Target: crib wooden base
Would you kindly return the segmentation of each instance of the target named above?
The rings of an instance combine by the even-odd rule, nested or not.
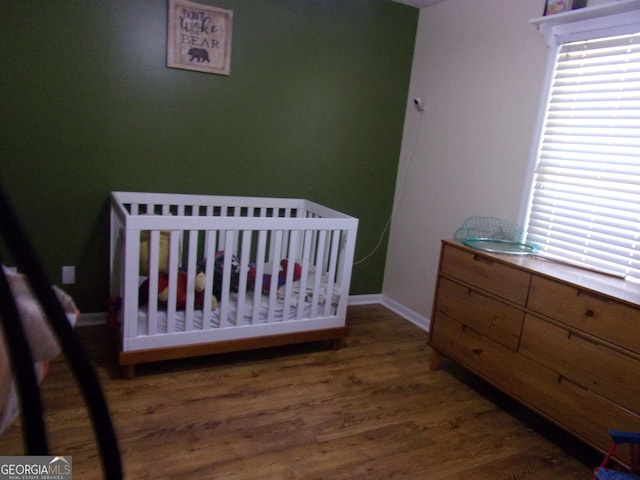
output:
[[[124,378],[130,379],[135,376],[135,366],[138,364],[223,353],[234,352],[316,341],[327,340],[331,342],[331,348],[335,350],[340,348],[342,339],[347,335],[348,327],[340,327],[311,331],[289,333],[259,337],[246,338],[216,342],[180,346],[127,352],[123,351],[119,352],[119,363]]]

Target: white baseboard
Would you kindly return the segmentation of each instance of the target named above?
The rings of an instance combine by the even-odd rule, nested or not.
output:
[[[360,305],[377,304],[382,303],[382,294],[369,294],[367,295],[349,295],[348,305]]]
[[[430,319],[421,315],[392,299],[383,295],[382,298],[381,304],[396,313],[425,331],[429,331],[430,323]]]
[[[106,324],[107,320],[107,312],[96,312],[94,313],[81,313],[76,326],[82,327],[83,326],[88,326]]]
[[[396,313],[425,331],[429,331],[430,319],[421,315],[390,298],[382,294],[371,294],[369,295],[362,295],[350,296],[348,304],[353,305],[380,304]]]

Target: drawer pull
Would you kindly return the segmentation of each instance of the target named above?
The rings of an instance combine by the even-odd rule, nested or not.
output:
[[[486,295],[483,294],[477,291],[470,288],[468,288],[468,296],[474,298],[482,299],[486,299],[487,298]]]
[[[577,340],[588,343],[593,345],[600,346],[600,344],[596,341],[577,333],[569,331],[567,337],[568,340],[573,340],[573,341]]]
[[[477,348],[472,350],[472,353],[479,356],[481,353],[482,355],[483,350],[479,348]]]
[[[588,391],[588,388],[587,388],[580,384],[562,375],[558,375],[558,383],[561,384],[569,385],[584,391]]]
[[[462,333],[466,333],[466,334],[478,336],[479,334],[480,336],[479,332],[478,332],[469,326],[465,324],[463,324],[461,328]]]
[[[593,298],[594,299],[604,303],[608,303],[609,300],[601,295],[589,291],[583,290],[578,290],[577,293],[578,296]]]
[[[478,262],[488,264],[490,265],[494,263],[490,258],[478,254],[474,254],[474,260]]]
[[[585,312],[585,316],[589,318],[593,317],[595,314],[596,313],[592,310],[590,309]]]

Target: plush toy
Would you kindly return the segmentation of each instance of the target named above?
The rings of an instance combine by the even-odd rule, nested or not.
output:
[[[182,271],[177,271],[178,276],[176,284],[176,309],[184,309],[186,305],[186,296],[187,282],[188,278],[186,273]],[[160,274],[158,278],[158,301],[162,303],[167,304],[169,300],[169,277],[165,274]],[[198,299],[195,299],[195,305],[198,306]]]
[[[195,282],[195,287],[194,287],[196,292],[203,292],[205,288],[206,284],[206,277],[204,271],[200,270],[198,270],[196,275]]]
[[[139,275],[143,276],[149,276],[150,252],[150,231],[146,230],[141,232],[140,237]],[[159,263],[159,273],[168,273],[169,254],[170,236],[169,231],[160,231],[159,248],[159,253],[158,257]]]
[[[176,293],[176,309],[181,310],[185,309],[187,297],[187,282],[188,278],[186,272],[181,270],[177,272]],[[162,304],[167,304],[169,299],[169,278],[168,274],[161,273],[158,277],[158,302]],[[149,279],[147,279],[140,285],[139,292],[139,300],[141,305],[147,304],[149,300]],[[204,287],[201,289],[195,288],[194,297],[194,305],[196,309],[202,309],[204,305]],[[217,308],[217,301],[215,297],[211,298],[211,309],[214,310]],[[204,286],[204,282],[201,284]]]
[[[277,284],[278,288],[285,284],[287,280],[286,278],[288,265],[288,260],[283,258],[280,262],[281,269],[278,274]],[[256,272],[256,266],[253,262],[249,267],[248,281],[249,285],[255,288]],[[262,281],[262,293],[268,293],[271,285],[271,274],[264,274]],[[295,262],[293,272],[293,281],[300,279],[302,268],[300,264],[296,263]],[[265,270],[270,270],[269,264],[265,264]]]
[[[206,285],[206,278],[205,274],[203,270],[198,269],[197,274],[195,280],[195,282],[194,291],[195,289],[196,303],[201,296],[203,298]],[[213,295],[211,300],[212,304],[212,310],[215,310],[217,307],[217,299],[215,295]],[[204,303],[202,300],[202,305]]]
[[[222,294],[222,276],[224,272],[224,251],[220,250],[219,252],[216,252],[215,261],[213,265],[213,294],[219,301]],[[231,276],[229,282],[229,287],[232,292],[237,292],[240,281],[240,260],[234,255],[232,255],[230,264],[231,268]],[[205,259],[200,264],[204,270]]]
[[[221,296],[223,274],[224,270],[225,255],[225,251],[218,251],[215,255],[214,268],[213,291],[213,296],[220,300]],[[237,292],[239,287],[240,268],[240,263],[236,255],[232,255],[230,263],[231,272],[230,275],[230,291]],[[198,275],[196,278],[196,292],[199,289],[204,289],[204,283],[206,263],[206,259],[202,259],[197,266]],[[278,288],[286,283],[286,279],[288,263],[287,258],[280,261],[280,270],[278,274]],[[247,283],[250,288],[254,288],[256,279],[256,266],[253,262],[249,267],[247,275]],[[268,293],[271,285],[271,274],[264,274],[262,281],[262,293]],[[297,280],[301,277],[302,268],[300,264],[295,262],[293,272],[293,281]],[[270,271],[268,264],[265,264],[265,270]]]

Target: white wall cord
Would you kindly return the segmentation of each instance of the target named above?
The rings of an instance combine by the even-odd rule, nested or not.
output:
[[[388,230],[393,216],[401,204],[404,191],[408,176],[409,171],[414,160],[415,149],[417,144],[418,135],[421,129],[422,120],[424,115],[423,111],[418,110],[419,117],[413,137],[412,146],[405,169],[402,173],[403,176],[397,201],[394,204],[392,211],[387,220],[385,225],[382,230],[377,243],[375,247],[366,255],[362,259],[355,261],[353,265],[357,265],[362,263],[374,255],[383,243],[384,237]]]

